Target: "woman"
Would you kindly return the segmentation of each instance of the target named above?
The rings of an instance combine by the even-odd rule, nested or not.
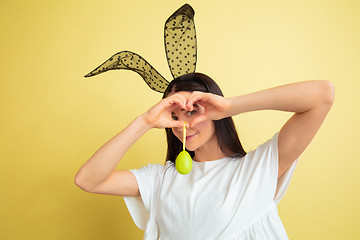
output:
[[[203,74],[197,73],[184,75],[172,81],[169,85],[162,100],[132,122],[122,131],[106,143],[82,166],[75,178],[75,183],[87,192],[124,196],[126,203],[133,218],[138,227],[145,230],[144,239],[289,239],[277,212],[277,204],[285,193],[299,156],[305,150],[320,127],[332,105],[334,98],[334,85],[328,81],[308,81],[290,84],[261,91],[246,95],[229,98],[223,97],[220,89],[211,78]],[[295,113],[272,138],[255,149],[246,154],[238,138],[231,116],[256,110],[277,110]],[[140,169],[131,170],[114,170],[128,149],[146,132],[153,128],[165,128],[167,133],[168,149],[166,165],[150,164]],[[182,149],[182,132],[184,121],[187,127],[186,147],[193,157],[193,169],[188,175],[177,174],[174,163],[177,155]]]

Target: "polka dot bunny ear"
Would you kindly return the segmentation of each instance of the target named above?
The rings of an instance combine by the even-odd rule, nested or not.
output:
[[[165,41],[165,48],[168,64],[173,77],[176,78],[182,75],[195,72],[197,55],[196,38],[195,26],[193,18],[195,13],[193,9],[189,4],[185,4],[170,16],[165,23],[164,35]],[[158,72],[143,58],[138,54],[128,51],[122,51],[117,53],[91,72],[84,76],[87,77],[91,77],[110,70],[122,69],[131,70],[139,74],[152,90],[164,93],[169,83],[162,75]]]
[[[137,73],[141,76],[151,89],[163,93],[166,89],[169,83],[163,76],[159,73],[144,59],[139,55],[135,53],[128,51],[123,51],[114,55],[94,70],[84,77],[90,77],[110,70],[121,69],[131,70]]]
[[[197,47],[195,26],[193,17],[195,13],[193,9],[189,4],[185,4],[173,14],[168,18],[165,24],[164,34],[165,40],[165,47],[167,58],[168,64],[171,72],[174,78],[176,78],[182,75],[187,73],[191,73],[195,72],[197,56]]]

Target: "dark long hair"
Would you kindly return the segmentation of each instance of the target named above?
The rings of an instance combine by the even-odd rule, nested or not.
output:
[[[218,95],[223,96],[222,91],[213,79],[206,75],[201,73],[189,73],[191,74],[186,74],[172,80],[164,93],[163,98],[167,98],[168,94],[172,92],[187,91],[191,92],[196,91],[206,92]],[[215,126],[215,131],[221,151],[225,156],[232,157],[242,157],[246,155],[246,153],[241,145],[232,117],[227,117],[222,119],[213,121]],[[182,151],[182,142],[175,136],[170,128],[166,128],[167,144],[167,152],[166,161],[170,160],[171,162],[175,163],[176,158],[178,154]],[[193,159],[195,154],[193,151],[188,151]]]

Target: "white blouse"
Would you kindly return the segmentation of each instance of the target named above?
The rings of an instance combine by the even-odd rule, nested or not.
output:
[[[165,166],[160,164],[150,164],[139,169],[131,170],[137,180],[141,197],[124,197],[125,202],[134,221],[138,228],[145,230],[144,239],[199,240],[239,239],[243,240],[248,239],[289,239],[278,214],[277,205],[286,192],[297,163],[298,158],[278,181],[278,132],[272,138],[252,151],[248,152],[244,158],[223,158],[218,160],[203,162],[193,161],[192,171],[186,175],[182,175],[177,172],[173,163],[168,161]]]

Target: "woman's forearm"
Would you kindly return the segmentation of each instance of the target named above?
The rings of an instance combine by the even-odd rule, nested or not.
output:
[[[86,187],[91,187],[101,183],[107,179],[115,169],[121,159],[128,150],[144,133],[148,131],[151,127],[144,119],[143,114],[133,121],[124,129],[116,135],[95,152],[93,156],[82,166],[78,172],[75,177],[75,181],[77,185],[86,185]]]
[[[330,81],[322,80],[315,80],[311,81],[307,81],[284,85],[245,95],[229,98],[230,103],[229,106],[229,115],[232,116],[242,113],[260,110],[276,110],[293,112],[298,113],[302,113],[310,110],[320,104],[331,104],[333,96],[333,85]]]

